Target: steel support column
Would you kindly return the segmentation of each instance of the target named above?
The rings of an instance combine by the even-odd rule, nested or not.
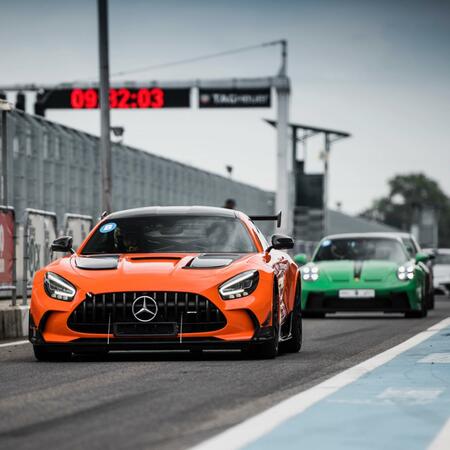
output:
[[[276,192],[276,212],[281,211],[283,216],[281,224],[281,232],[289,235],[292,231],[292,213],[293,203],[291,198],[292,186],[292,149],[289,145],[288,138],[289,104],[289,89],[277,88],[277,120],[278,124],[277,131],[277,169]]]
[[[3,206],[8,206],[8,164],[7,135],[7,111],[2,110],[1,114],[2,118],[2,197],[1,201]]]
[[[281,62],[281,66],[278,77],[282,82],[276,87],[277,97],[277,170],[276,193],[276,212],[282,211],[281,232],[288,235],[292,235],[293,231],[293,211],[295,202],[294,197],[293,172],[293,161],[292,148],[289,144],[289,117],[290,87],[289,80],[287,76],[287,41],[281,41],[282,47]]]
[[[325,132],[324,137],[324,156],[323,154],[324,162],[323,187],[323,223],[324,235],[327,235],[329,227],[328,220],[328,216],[329,186],[329,168],[330,146],[330,134]]]
[[[108,17],[107,0],[98,0],[99,45],[100,77],[100,98],[101,120],[100,156],[101,164],[102,186],[102,211],[112,212],[112,182],[111,177],[112,163],[110,133],[110,117],[109,94],[109,66],[108,43]]]

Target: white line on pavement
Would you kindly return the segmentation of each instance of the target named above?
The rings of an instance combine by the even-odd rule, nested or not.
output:
[[[428,450],[448,450],[450,447],[450,420],[449,418],[438,434],[432,442],[428,448]]]
[[[406,341],[344,371],[305,391],[299,393],[255,416],[195,446],[190,450],[233,450],[241,448],[270,432],[283,422],[299,414],[326,397],[391,360],[400,354],[419,344],[450,325],[450,318],[446,318],[424,331],[412,337]]]
[[[450,353],[434,353],[430,354],[418,361],[418,363],[427,363],[436,364],[441,363],[446,364],[450,364]]]
[[[407,387],[403,388],[396,388],[388,387],[375,398],[382,400],[390,402],[395,402],[405,404],[417,405],[430,403],[437,399],[443,391],[442,389],[434,389],[430,388],[418,389],[412,389]]]
[[[0,347],[6,347],[11,346],[22,345],[30,342],[27,340],[22,340],[20,341],[16,341],[0,344]]]

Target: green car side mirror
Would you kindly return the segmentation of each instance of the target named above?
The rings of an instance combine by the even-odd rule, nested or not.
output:
[[[430,259],[430,255],[426,253],[422,252],[418,252],[415,257],[415,261],[417,262],[421,262],[425,263],[426,262]]]
[[[308,263],[308,258],[306,254],[298,254],[294,256],[294,260],[296,264],[300,266],[304,265]]]

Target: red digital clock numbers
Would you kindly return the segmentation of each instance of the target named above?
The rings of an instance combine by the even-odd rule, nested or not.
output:
[[[110,108],[119,109],[142,108],[140,109],[155,108],[163,108],[165,105],[165,94],[162,88],[145,88],[135,89],[121,88],[117,89],[111,88],[109,98]],[[74,109],[95,109],[99,107],[99,97],[98,90],[93,88],[85,89],[81,89],[77,88],[70,91],[70,107]]]
[[[98,107],[98,94],[96,90],[92,89],[85,89],[87,90],[79,89],[73,89],[70,95],[70,104],[73,109],[90,109]]]
[[[180,88],[144,86],[134,88],[120,87],[111,88],[109,98],[111,108],[118,109],[135,109],[139,110],[150,109],[183,108],[190,108],[190,88]],[[49,90],[45,90],[37,94],[37,102],[41,110],[52,109],[74,109],[79,110],[98,109],[100,105],[99,92],[97,88],[84,88],[76,87]]]

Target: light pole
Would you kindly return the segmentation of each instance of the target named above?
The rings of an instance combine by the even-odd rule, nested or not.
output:
[[[330,136],[327,132],[324,135],[324,162],[323,185],[323,223],[324,235],[328,235],[329,225],[328,214],[329,192],[329,160],[331,147],[330,142]]]
[[[318,127],[301,124],[290,123],[287,125],[291,128],[292,148],[292,162],[294,165],[294,174],[292,183],[295,199],[295,193],[296,177],[295,168],[298,142],[304,143],[308,139],[318,134],[323,134],[324,138],[324,163],[323,186],[323,234],[327,234],[329,228],[328,217],[329,187],[329,159],[331,148],[331,144],[340,139],[351,137],[350,133],[342,131]],[[276,121],[264,119],[268,124],[278,128],[280,126]],[[302,130],[304,134],[301,138],[298,135],[298,130]]]
[[[292,149],[289,145],[288,140],[289,109],[290,93],[290,84],[287,75],[287,40],[280,41],[281,47],[281,66],[278,75],[278,77],[281,82],[276,88],[277,96],[277,115],[278,119],[277,134],[277,167],[276,190],[276,213],[282,210],[283,218],[280,231],[285,234],[292,235],[293,231],[293,221],[294,193],[292,184],[293,170],[291,153]]]
[[[102,180],[102,211],[107,211],[109,214],[112,210],[112,176],[111,178],[112,164],[111,146],[110,135],[110,116],[109,93],[109,66],[108,43],[108,15],[107,0],[98,0],[99,47],[100,85],[101,132],[100,141],[100,160]]]
[[[7,176],[8,170],[8,160],[7,137],[7,113],[13,110],[13,105],[4,99],[0,99],[0,107],[2,118],[2,196],[1,201],[4,206],[8,206],[8,180]]]
[[[331,148],[331,144],[335,142],[340,139],[347,138],[351,136],[349,133],[333,131],[328,130],[324,132],[324,167],[323,190],[323,221],[324,233],[325,235],[329,233],[329,215],[328,211],[329,197],[329,161]]]

